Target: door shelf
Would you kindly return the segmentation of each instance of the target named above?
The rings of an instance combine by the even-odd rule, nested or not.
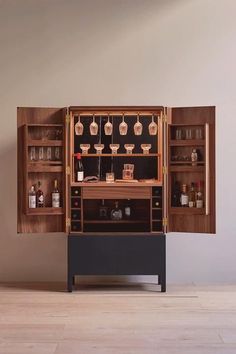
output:
[[[108,153],[98,154],[94,153],[90,153],[88,154],[81,154],[81,157],[85,158],[94,157],[126,157],[130,158],[135,157],[157,157],[161,155],[157,153],[142,154],[144,153],[131,153],[133,154],[121,153],[114,154]],[[78,154],[76,153],[73,155],[75,156]]]
[[[151,221],[147,220],[84,220],[84,223],[89,224],[141,224],[148,223]]]
[[[195,208],[183,207],[171,207],[170,209],[170,213],[173,214],[179,214],[186,215],[184,214],[193,215],[204,215],[205,213],[205,208],[199,208],[193,207]]]
[[[28,139],[27,144],[29,146],[47,146],[51,147],[56,146],[63,146],[63,144],[62,140],[36,140]]]
[[[203,139],[200,140],[196,139],[190,139],[192,140],[188,139],[190,140],[170,140],[170,146],[204,146],[205,144],[205,140]]]
[[[26,215],[36,215],[34,216],[41,215],[60,215],[64,214],[62,207],[58,208],[48,207],[45,207],[41,208],[27,208],[26,213]]]
[[[63,172],[63,167],[62,165],[58,165],[42,164],[35,164],[29,163],[28,166],[28,172],[35,173],[42,173],[46,172],[51,173],[59,173]]]
[[[204,172],[205,170],[204,166],[175,166],[171,165],[170,168],[170,172]]]

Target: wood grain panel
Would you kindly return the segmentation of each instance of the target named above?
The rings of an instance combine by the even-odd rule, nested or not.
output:
[[[83,187],[83,198],[86,199],[149,199],[151,196],[151,188],[149,187],[129,187],[131,188],[123,187],[117,187],[115,188],[107,186],[108,187],[103,187],[99,188],[95,187]]]

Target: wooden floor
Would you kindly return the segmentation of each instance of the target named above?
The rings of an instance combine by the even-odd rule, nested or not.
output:
[[[71,293],[64,292],[64,284],[49,285],[45,284],[1,284],[0,289],[0,354],[111,354],[115,353],[156,354],[236,354],[236,285],[206,286],[169,286],[166,294],[158,292],[159,287],[155,285],[143,286],[81,286],[78,291]]]

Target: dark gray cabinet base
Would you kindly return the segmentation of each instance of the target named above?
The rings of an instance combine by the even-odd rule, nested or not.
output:
[[[157,235],[144,234],[126,235],[122,234],[118,235],[111,234],[101,235],[86,233],[86,235],[81,234],[77,235],[72,234],[68,235],[68,291],[71,292],[73,288],[74,276],[77,275],[158,275],[158,284],[160,284],[162,293],[166,291],[166,238],[165,234]]]

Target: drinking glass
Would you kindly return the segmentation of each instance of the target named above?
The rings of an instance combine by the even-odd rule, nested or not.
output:
[[[82,151],[82,154],[88,154],[88,150],[90,149],[90,144],[80,144],[80,147]]]
[[[135,146],[134,144],[125,144],[124,146],[126,150],[127,155],[128,154],[132,154],[132,152]]]
[[[154,116],[152,114],[152,121],[149,125],[148,130],[149,128],[149,135],[156,135],[157,133],[158,127],[154,120]]]
[[[104,149],[104,144],[94,144],[94,148],[95,148],[97,154],[102,154],[102,150]]]
[[[44,160],[44,149],[41,145],[41,147],[39,147],[38,159],[40,160]]]
[[[31,161],[35,161],[36,159],[36,148],[33,146],[31,146],[30,149],[30,159]]]
[[[182,135],[182,130],[179,128],[177,128],[175,133],[176,133],[175,139],[177,140],[181,140],[183,138]]]
[[[80,116],[78,116],[78,121],[75,125],[75,134],[78,135],[83,135],[84,127],[80,120]]]
[[[104,126],[105,135],[112,135],[113,127],[112,123],[110,121],[110,117],[108,114],[108,120]]]
[[[192,138],[192,130],[189,128],[187,128],[185,132],[185,135],[187,140],[191,140]]]
[[[119,126],[119,129],[120,135],[127,135],[128,127],[127,123],[124,121],[124,114],[122,120],[122,121]]]
[[[60,147],[56,146],[55,149],[55,160],[60,160]]]
[[[46,150],[46,160],[52,160],[52,148],[51,147],[47,147]]]
[[[98,133],[98,125],[95,121],[95,117],[93,114],[93,120],[91,124],[90,125],[90,134],[93,135],[97,135]]]
[[[199,139],[200,141],[203,137],[202,130],[201,128],[196,128],[195,135],[195,139]]]
[[[122,174],[122,178],[125,180],[132,180],[134,177],[134,164],[124,164],[124,168]]]
[[[112,152],[112,154],[117,154],[117,152],[120,146],[120,144],[110,144],[109,146]]]
[[[151,149],[151,144],[141,144],[141,147],[143,151],[143,154],[149,154],[149,150]]]
[[[142,135],[142,132],[143,128],[142,124],[139,120],[139,115],[137,115],[137,121],[134,125],[134,134],[137,135]]]
[[[106,173],[106,182],[109,183],[113,183],[115,180],[114,173],[113,172],[110,172]]]

